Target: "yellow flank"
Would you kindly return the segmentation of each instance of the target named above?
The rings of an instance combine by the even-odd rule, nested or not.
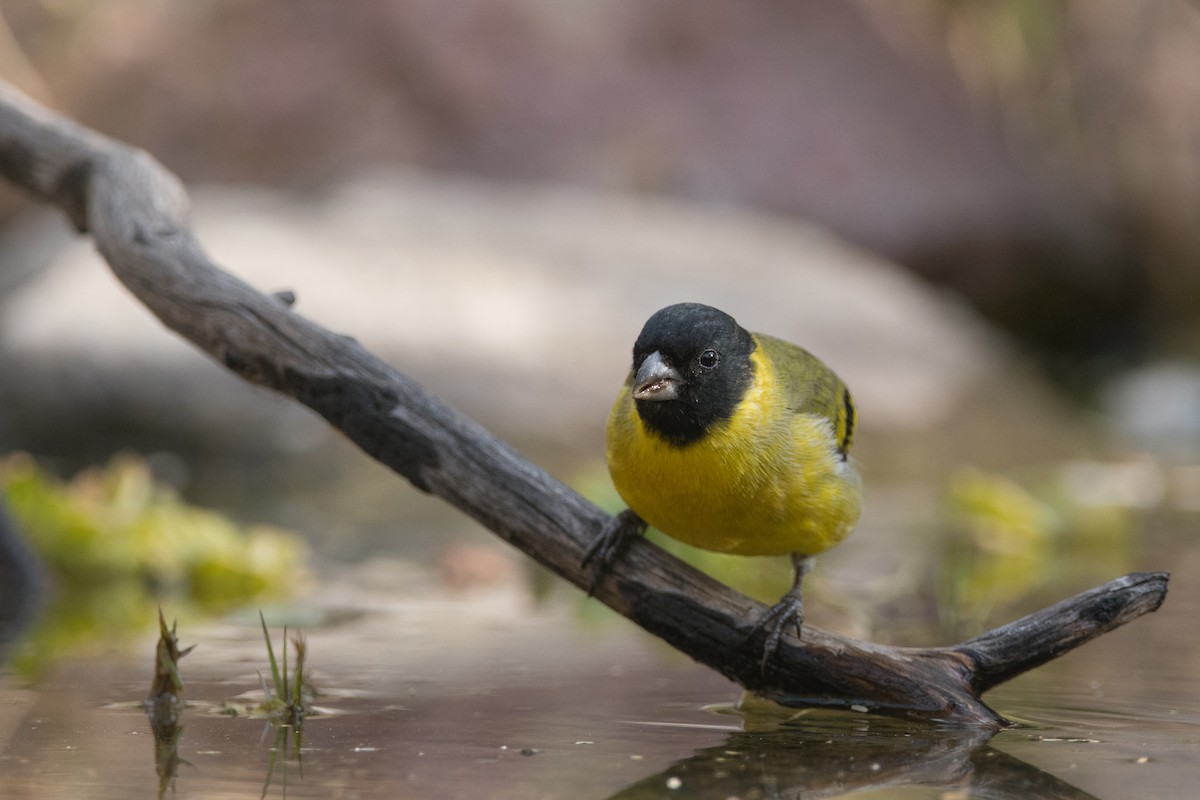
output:
[[[861,511],[861,484],[854,467],[839,453],[839,441],[847,446],[853,411],[847,404],[844,385],[828,368],[801,348],[768,336],[755,335],[755,378],[730,419],[717,425],[695,444],[675,446],[647,430],[637,413],[628,382],[618,397],[608,422],[608,465],[619,494],[640,517],[669,536],[702,549],[744,555],[817,554],[839,543],[852,529]]]

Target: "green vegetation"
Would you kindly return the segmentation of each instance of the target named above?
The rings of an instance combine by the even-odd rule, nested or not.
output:
[[[289,676],[287,627],[284,628],[281,661],[277,661],[265,619],[260,611],[259,615],[270,664],[271,684],[263,680],[264,701],[252,714],[265,717],[276,732],[261,796],[265,798],[274,777],[276,765],[282,755],[281,783],[286,797],[288,760],[293,756],[303,779],[302,747],[304,719],[314,711],[312,702],[315,692],[305,668],[307,651],[305,639],[298,633],[291,640],[295,656],[295,664]]]
[[[290,676],[288,666],[287,627],[283,628],[282,662],[277,662],[274,649],[264,618],[260,611],[260,620],[268,654],[272,681],[270,685],[263,682],[264,702],[258,710],[259,714],[281,724],[299,727],[303,720],[312,710],[311,700],[314,693],[305,668],[307,649],[306,642],[302,635],[296,634],[291,640],[295,654],[295,663]]]
[[[283,628],[283,646],[278,660],[262,611],[259,615],[270,668],[270,684],[261,676],[264,701],[250,710],[227,701],[223,710],[228,716],[266,719],[268,731],[275,732],[261,794],[265,797],[275,777],[277,766],[281,765],[280,780],[286,797],[288,763],[293,757],[303,779],[301,752],[303,741],[302,726],[304,719],[317,711],[312,703],[315,693],[305,666],[307,651],[305,639],[299,633],[291,638],[294,664],[289,671],[287,628]],[[160,634],[156,649],[154,678],[149,696],[141,704],[148,716],[155,738],[155,763],[159,781],[159,797],[165,797],[169,788],[173,789],[178,766],[183,762],[177,751],[183,734],[181,715],[185,705],[182,699],[183,683],[178,664],[195,646],[180,649],[175,625],[168,627],[160,608],[158,614]]]
[[[156,648],[155,669],[149,699],[153,701],[157,698],[170,698],[178,705],[184,688],[179,669],[179,661],[194,649],[195,645],[181,650],[176,633],[176,623],[168,627],[160,607],[158,615],[160,635]]]
[[[178,746],[183,733],[180,716],[184,706],[182,695],[184,685],[179,669],[179,661],[194,649],[195,645],[181,650],[177,637],[175,623],[168,627],[160,607],[158,614],[160,635],[156,647],[154,677],[149,695],[143,703],[155,738],[155,766],[159,781],[158,797],[163,798],[172,787],[178,767],[182,761],[178,754]]]
[[[0,491],[31,547],[51,574],[52,594],[42,619],[18,650],[12,663],[27,673],[60,654],[80,655],[88,648],[126,640],[142,632],[154,606],[167,600],[186,614],[220,614],[260,600],[288,597],[305,577],[306,548],[296,536],[265,526],[243,528],[218,513],[186,504],[171,487],[155,481],[145,460],[129,455],[118,455],[104,467],[85,470],[65,484],[47,473],[28,455],[18,454],[0,460]]]
[[[966,636],[980,632],[999,615],[1008,616],[1020,606],[1041,604],[1046,593],[1062,594],[1063,586],[1081,586],[1096,580],[1105,580],[1128,570],[1134,521],[1131,510],[1118,504],[1082,500],[1065,489],[1061,480],[1046,480],[1029,489],[1007,476],[963,467],[949,480],[941,555],[936,564],[939,609],[945,631]]]

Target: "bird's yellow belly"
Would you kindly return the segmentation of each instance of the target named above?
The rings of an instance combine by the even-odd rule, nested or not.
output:
[[[858,518],[861,504],[859,479],[852,466],[837,456],[829,421],[813,416],[793,415],[788,434],[771,436],[769,418],[746,418],[746,424],[712,431],[703,441],[679,448],[647,433],[632,408],[614,414],[609,433],[608,461],[616,488],[627,504],[652,526],[685,543],[705,549],[742,555],[817,554],[837,544],[850,532]]]

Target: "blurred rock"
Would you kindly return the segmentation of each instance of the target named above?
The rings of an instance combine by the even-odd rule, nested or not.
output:
[[[1178,361],[1161,361],[1133,371],[1110,383],[1103,396],[1103,407],[1111,417],[1114,431],[1124,438],[1124,445],[1143,449],[1170,462],[1194,463],[1200,456],[1200,364]]]

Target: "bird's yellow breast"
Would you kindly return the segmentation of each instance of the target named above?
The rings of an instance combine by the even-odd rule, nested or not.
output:
[[[850,532],[860,513],[860,481],[852,465],[838,452],[833,409],[829,415],[796,411],[793,388],[783,384],[796,377],[778,374],[769,354],[760,346],[753,352],[754,380],[729,419],[716,425],[700,440],[684,446],[673,445],[647,429],[639,415],[627,385],[619,395],[608,422],[607,462],[617,490],[630,508],[655,528],[678,540],[708,550],[745,555],[816,554],[834,546]]]

